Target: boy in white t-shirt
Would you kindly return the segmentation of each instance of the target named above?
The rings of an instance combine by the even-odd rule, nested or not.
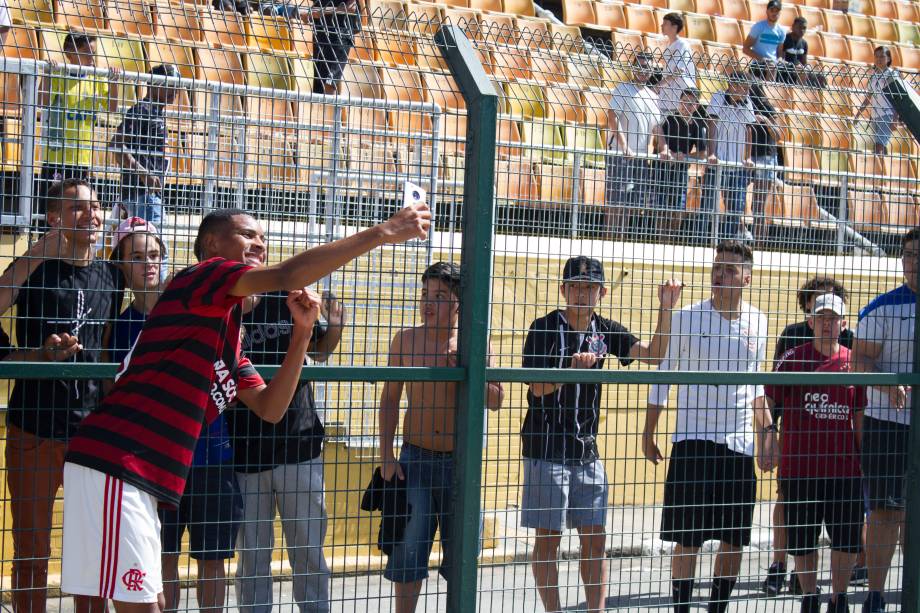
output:
[[[891,68],[892,56],[890,48],[886,46],[878,46],[874,52],[874,61],[873,72],[868,85],[869,90],[853,119],[858,120],[868,107],[870,111],[870,126],[876,155],[883,155],[887,153],[887,146],[892,135],[892,130],[898,115],[883,91],[891,79],[897,76],[897,72]]]
[[[677,110],[682,92],[686,89],[696,87],[696,69],[691,48],[685,39],[680,36],[684,28],[684,20],[680,13],[672,12],[667,14],[662,18],[661,31],[669,39],[669,45],[662,54],[665,64],[661,81],[654,87],[659,97],[659,107],[663,115]]]
[[[778,442],[762,386],[744,383],[744,373],[759,372],[766,353],[767,319],[761,311],[741,298],[752,280],[753,254],[749,247],[734,240],[719,243],[711,269],[711,298],[672,313],[671,336],[660,370],[728,372],[738,377],[738,385],[679,385],[676,402],[676,424],[668,469],[661,522],[661,540],[676,543],[671,562],[673,606],[675,613],[689,613],[698,553],[706,540],[720,540],[720,547],[713,566],[713,579],[707,613],[724,613],[741,567],[743,547],[749,545],[756,494],[755,453],[761,470],[771,471],[777,463]],[[654,437],[660,415],[668,405],[669,385],[653,385],[650,391],[641,448],[646,459],[655,464],[664,459]]]
[[[608,126],[609,130],[606,183],[606,203],[608,207],[607,223],[611,232],[617,232],[624,225],[629,210],[640,207],[651,192],[648,159],[648,153],[652,132],[662,121],[657,94],[647,85],[654,57],[646,51],[636,55],[632,70],[632,81],[620,84],[612,93],[608,115]]]

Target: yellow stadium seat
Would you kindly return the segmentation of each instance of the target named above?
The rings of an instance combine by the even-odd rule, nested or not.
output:
[[[697,12],[696,4],[696,0],[668,0],[668,9],[672,11],[693,13]]]
[[[536,14],[533,0],[502,0],[503,12],[509,14],[526,17],[534,17]]]
[[[606,172],[603,167],[595,168],[586,167],[581,169],[581,192],[582,196],[581,201],[584,206],[593,208],[606,206]]]
[[[786,28],[791,28],[795,19],[800,16],[800,9],[799,5],[785,4],[780,14],[779,23]]]
[[[585,50],[584,44],[581,38],[581,32],[579,27],[551,22],[549,25],[549,29],[552,36],[552,46],[556,49],[568,53],[583,53]]]
[[[605,162],[606,145],[601,132],[597,127],[572,124],[565,124],[564,129],[564,140],[567,148],[592,151],[595,153],[582,153],[582,162],[594,166],[603,166]],[[574,154],[570,153],[566,156],[569,160],[573,159]]]
[[[359,62],[352,62],[346,66],[343,74],[341,95],[350,98],[385,99],[380,73],[381,66],[375,64]],[[386,111],[381,107],[373,107],[356,106],[347,108],[346,122],[349,127],[355,129],[370,129],[385,130],[387,123]],[[375,137],[367,137],[362,136],[354,138],[359,145],[367,138],[373,139],[373,143],[380,140]]]
[[[905,46],[901,46],[899,50],[901,54],[901,62],[900,66],[905,69],[914,70],[920,70],[920,48]]]
[[[464,154],[468,130],[467,116],[465,111],[457,113],[450,113],[442,116],[438,138],[441,139],[440,146],[444,154],[454,156]]]
[[[850,51],[850,60],[855,62],[872,63],[874,58],[874,49],[875,45],[867,38],[850,36],[847,39]]]
[[[851,27],[849,17],[847,14],[841,11],[837,11],[829,10],[824,13],[826,29],[829,32],[847,36],[851,34]]]
[[[871,16],[875,16],[875,9],[874,0],[859,0],[859,10],[858,12],[864,15]]]
[[[875,31],[874,18],[870,16],[850,13],[852,14],[848,14],[848,19],[850,23],[851,35],[868,38],[875,38]]]
[[[885,168],[880,156],[876,155],[872,152],[862,151],[855,151],[850,153],[850,159],[849,164],[854,176],[848,177],[847,185],[851,188],[863,190],[869,189],[876,190],[883,188]]]
[[[479,32],[479,19],[481,16],[481,11],[472,10],[468,8],[448,5],[443,11],[444,20],[452,25],[463,27],[468,35],[474,38],[481,39]]]
[[[582,90],[581,95],[585,116],[584,123],[590,126],[594,126],[606,131],[608,124],[608,112],[611,97],[609,93],[590,90]]]
[[[234,11],[218,11],[208,8],[199,8],[199,22],[205,42],[209,44],[248,50],[249,45],[246,31],[247,23],[241,15]]]
[[[249,17],[248,24],[248,43],[251,48],[267,51],[276,51],[285,53],[293,51],[293,45],[288,22],[285,18],[252,13]],[[377,36],[389,36],[390,33],[382,33]]]
[[[823,40],[820,35],[820,32],[812,30],[808,30],[804,36],[809,48],[809,55],[812,57],[821,57],[825,55]]]
[[[194,78],[196,70],[195,47],[183,44],[177,40],[147,42],[147,57],[151,66],[162,64],[172,64],[176,65],[181,75],[187,78]]]
[[[568,66],[565,55],[560,53],[546,50],[536,51],[536,50],[531,53],[531,62],[533,70],[533,78],[537,81],[544,84],[563,84],[569,81]]]
[[[242,85],[246,84],[246,74],[240,53],[234,48],[225,48],[216,45],[211,47],[201,47],[197,48],[198,60],[195,75],[196,79]]]
[[[40,50],[37,30],[33,26],[14,23],[9,31],[4,45],[0,51],[3,57],[23,59],[37,59]],[[0,73],[0,85],[2,85],[2,96],[0,96],[0,113],[4,116],[21,116],[20,81],[18,75],[11,73]]]
[[[888,221],[888,212],[883,201],[878,193],[863,191],[847,190],[847,196],[848,220],[851,226],[858,231],[881,231]]]
[[[570,53],[568,56],[568,62],[567,71],[569,75],[569,80],[571,84],[581,88],[600,87],[602,84],[602,76],[598,64],[592,56],[588,55]]]
[[[499,44],[514,45],[518,43],[519,36],[516,28],[514,18],[509,15],[487,14],[482,14],[479,18],[480,35],[482,40]]]
[[[811,7],[823,9],[832,9],[832,0],[805,0],[805,5]]]
[[[916,196],[905,193],[892,193],[890,194],[882,194],[888,213],[888,224],[885,230],[890,233],[901,235],[907,230],[917,226],[920,221],[920,212],[918,212],[918,202]]]
[[[660,34],[648,33],[643,36],[643,46],[645,50],[660,58],[669,45],[669,41],[667,37]]]
[[[149,37],[154,35],[154,21],[152,12],[149,5],[142,0],[109,0],[106,5],[110,28],[115,34],[133,36]]]
[[[920,22],[920,7],[916,1],[902,1],[900,0],[896,2],[896,10],[898,19],[914,23]]]
[[[539,18],[529,18],[519,17],[514,20],[516,33],[520,43],[528,46],[532,49],[550,49],[552,46],[552,35],[547,21]]]
[[[521,204],[530,204],[537,196],[537,184],[534,176],[532,162],[519,160],[501,160],[497,162],[495,182],[495,199]]]
[[[891,19],[898,19],[898,13],[896,4],[896,0],[874,0],[874,5],[875,11],[873,15],[878,18]]]
[[[413,70],[386,68],[381,70],[381,74],[385,97],[389,100],[423,102],[426,97],[425,89],[419,72]],[[431,116],[428,112],[396,110],[388,112],[389,122],[391,128],[405,134],[431,133],[432,129]],[[397,140],[409,138],[404,136]]]
[[[727,81],[723,75],[719,73],[711,71],[698,71],[697,76],[697,86],[700,91],[700,102],[704,104],[708,104],[713,94],[725,90],[727,86]]]
[[[743,20],[747,20],[751,19],[749,6],[746,0],[722,0],[723,16],[730,19]]]
[[[635,31],[651,33],[657,33],[659,29],[654,10],[648,5],[626,4],[625,7],[628,28]]]
[[[465,110],[466,106],[465,102],[453,77],[448,72],[427,72],[422,74],[423,82],[427,96],[426,101],[438,104],[442,109],[455,110]]]
[[[420,32],[432,34],[436,33],[444,19],[442,8],[438,5],[425,2],[412,2],[407,5],[406,9],[408,13],[409,20],[417,27]]]
[[[695,14],[689,14],[684,15],[685,27],[685,37],[708,42],[717,42],[717,35],[711,17],[707,15]]]
[[[543,87],[535,83],[509,82],[503,84],[502,113],[517,118],[529,119],[534,118],[542,118],[546,116],[545,97]]]
[[[820,123],[818,117],[812,114],[798,113],[786,113],[786,129],[785,140],[786,142],[812,149],[819,147],[821,143]]]
[[[417,65],[418,45],[418,38],[412,34],[393,31],[387,32],[378,32],[375,37],[379,61],[389,65],[412,66]]]
[[[829,89],[824,92],[824,112],[828,114],[844,117],[851,117],[855,110],[850,92],[844,89],[835,89]]]
[[[809,186],[801,186],[784,183],[781,191],[769,204],[766,214],[768,224],[792,227],[800,227],[820,219],[820,215],[816,196],[813,189]]]
[[[568,165],[550,164],[536,164],[535,168],[539,185],[539,198],[535,204],[545,207],[559,207],[570,203],[573,195],[574,177],[573,167]]]
[[[916,192],[916,183],[912,183],[918,176],[917,171],[916,162],[908,157],[897,157],[888,155],[883,157],[883,161],[885,168],[885,173],[888,178],[888,190],[892,192],[903,192],[912,193]]]
[[[898,41],[903,45],[916,45],[920,44],[920,28],[917,24],[899,20],[895,22],[898,35]]]
[[[827,30],[827,26],[825,12],[823,9],[811,6],[803,6],[798,7],[800,16],[806,18],[808,22],[808,31],[813,32]]]
[[[820,167],[815,149],[788,141],[783,145],[784,151],[784,163],[786,170],[786,181],[795,183],[816,184],[820,174]]]
[[[562,136],[561,126],[544,120],[530,121],[526,120],[521,123],[521,141],[524,146],[522,155],[537,162],[550,163],[561,163],[565,160],[564,144]]]
[[[15,22],[31,24],[53,24],[55,21],[54,8],[52,0],[12,0],[7,2],[10,18]]]
[[[365,17],[371,21],[371,26],[375,29],[386,29],[407,30],[407,7],[405,3],[400,0],[371,0],[366,3],[366,9],[369,14]]]
[[[844,117],[825,115],[819,116],[819,125],[821,132],[821,146],[825,149],[849,150],[852,144],[851,141],[852,125],[849,117]]]
[[[582,124],[585,120],[585,113],[581,103],[580,92],[574,88],[559,86],[549,86],[544,89],[546,110],[546,117],[556,123],[575,123]]]
[[[504,12],[501,0],[469,0],[469,7],[474,9],[499,13],[503,13]]]
[[[364,29],[355,35],[355,43],[349,53],[349,61],[377,61],[378,57],[376,39],[374,33],[368,29]]]
[[[723,13],[722,0],[696,0],[696,13],[712,16],[720,15]]]
[[[503,80],[528,80],[533,78],[530,49],[513,46],[495,45],[491,56],[493,63],[491,67],[496,79]]]
[[[898,42],[899,38],[899,32],[895,21],[886,19],[877,18],[874,20],[876,36],[875,38],[882,41],[891,42]]]
[[[719,72],[723,72],[727,67],[735,65],[738,60],[738,55],[734,46],[720,43],[704,43],[705,57],[709,64],[706,69]]]
[[[594,2],[594,10],[596,17],[596,24],[608,28],[628,29],[625,9],[624,5],[620,4],[601,2]]]
[[[443,4],[444,4],[450,7],[465,8],[469,8],[469,0],[444,0]]]
[[[56,0],[55,9],[56,20],[59,26],[84,32],[93,33],[103,31],[108,29],[103,0]]]
[[[611,36],[611,42],[620,47],[621,50],[628,53],[635,52],[642,49],[644,45],[643,33],[637,31],[625,29],[613,29]],[[613,52],[618,53],[618,50]]]
[[[173,39],[195,44],[200,43],[203,39],[197,7],[190,4],[173,3],[162,0],[154,6],[154,20],[156,27],[155,33],[158,38],[165,39]]]
[[[730,18],[714,17],[712,20],[716,35],[717,42],[730,45],[743,45],[744,38],[739,21],[734,18]]]
[[[497,153],[500,159],[515,158],[519,158],[522,156],[520,130],[518,122],[507,118],[498,117],[496,128],[496,140],[498,144]]]
[[[824,51],[823,55],[830,58],[845,61],[851,60],[848,42],[846,38],[838,34],[823,32],[819,33]]]

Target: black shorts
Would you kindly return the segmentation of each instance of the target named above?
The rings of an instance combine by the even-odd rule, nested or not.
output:
[[[192,467],[178,510],[160,511],[162,548],[164,553],[179,553],[185,528],[189,530],[189,555],[196,560],[220,560],[233,558],[237,531],[243,515],[243,501],[232,464]]]
[[[738,547],[749,545],[756,493],[756,482],[753,457],[732,451],[726,445],[700,440],[689,440],[675,443],[672,448],[664,492],[664,506],[661,523],[661,539],[688,547],[699,547],[708,540],[718,540]]]
[[[910,426],[864,416],[861,458],[862,473],[865,479],[870,509],[880,509],[903,510],[905,506],[905,487],[909,430]]]
[[[784,519],[790,554],[794,556],[806,555],[817,550],[822,524],[826,525],[831,541],[831,550],[857,554],[862,550],[861,539],[864,511],[862,486],[860,477],[835,477],[831,478],[780,478],[780,487],[782,491]]]

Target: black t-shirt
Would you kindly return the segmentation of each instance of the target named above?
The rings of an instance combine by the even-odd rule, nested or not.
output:
[[[814,336],[812,328],[808,326],[808,323],[804,321],[788,325],[783,331],[777,341],[774,354],[774,363],[778,361],[788,350],[813,340]],[[848,349],[852,348],[854,335],[851,329],[846,329],[841,331],[839,339],[839,343]]]
[[[601,384],[565,384],[555,392],[537,398],[528,392],[528,410],[522,428],[522,451],[524,457],[564,463],[588,463],[598,458],[596,439],[598,428]],[[600,357],[594,368],[603,368],[605,355],[616,355],[624,366],[630,364],[629,352],[638,339],[619,323],[594,315],[587,331],[579,332],[572,330],[560,309],[532,322],[524,347],[523,368],[569,368],[573,353],[592,351]]]
[[[311,460],[319,456],[322,451],[324,432],[323,424],[317,414],[311,384],[302,381],[298,386],[288,411],[279,423],[272,424],[261,419],[241,403],[226,414],[234,451],[234,462],[236,470],[247,473],[261,472],[285,464],[294,464]],[[256,307],[243,317],[242,351],[254,364],[280,365],[288,351],[293,325],[292,316],[286,304],[286,292],[276,292],[262,296]],[[320,332],[314,331],[314,339]]]
[[[124,147],[148,173],[164,181],[167,169],[166,146],[167,132],[164,114],[164,105],[155,103],[145,99],[140,101],[127,111],[118,132],[124,138]],[[145,193],[147,189],[141,181],[139,172],[123,167],[121,176],[122,186],[122,198],[126,200],[134,199]]]
[[[696,116],[692,116],[688,118],[678,114],[672,114],[667,116],[662,126],[662,132],[669,150],[673,153],[679,152],[685,154],[689,154],[695,150],[700,151],[705,150],[705,132],[701,119]]]
[[[783,56],[784,61],[793,64],[807,65],[808,44],[804,37],[794,41],[788,34],[782,44]]]
[[[16,302],[17,310],[16,327],[18,346],[25,349],[40,348],[49,335],[67,333],[77,336],[83,349],[70,360],[79,363],[96,363],[101,361],[104,327],[118,316],[123,296],[123,274],[109,262],[97,260],[84,267],[77,267],[63,260],[53,259],[40,264],[20,290]],[[16,379],[9,403],[8,422],[25,431],[43,438],[68,440],[82,419],[97,406],[101,398],[100,382],[96,380],[46,380]]]
[[[0,361],[7,357],[12,351],[11,341],[9,335],[0,326]]]

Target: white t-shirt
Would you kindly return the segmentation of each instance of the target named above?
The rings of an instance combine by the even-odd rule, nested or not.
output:
[[[744,377],[742,373],[759,371],[766,354],[767,336],[767,318],[755,307],[742,300],[738,319],[727,320],[713,308],[710,299],[679,310],[672,314],[670,340],[665,358],[659,366],[659,370],[735,373],[741,381]],[[706,440],[725,445],[733,451],[753,456],[754,452],[753,413],[752,406],[754,399],[764,395],[764,386],[740,383],[736,385],[678,385],[677,406],[677,424],[672,438],[674,442],[686,440]],[[653,385],[650,390],[649,405],[667,406],[670,385]]]
[[[7,0],[0,0],[0,29],[6,29],[10,28],[12,24],[6,1]]]
[[[674,111],[678,106],[681,93],[684,89],[696,86],[696,68],[690,46],[684,38],[678,38],[662,53],[665,60],[664,74],[663,78],[656,87],[660,102],[659,106],[662,113],[669,113]]]
[[[651,88],[633,83],[623,83],[615,88],[610,101],[610,109],[616,113],[619,131],[624,134],[628,146],[637,154],[647,154],[653,128],[659,125],[663,119],[658,106],[658,96]],[[610,150],[615,153],[623,153],[620,149],[617,137],[611,137]]]
[[[879,73],[874,73],[870,78],[868,86],[871,93],[870,112],[873,119],[889,118],[895,116],[895,110],[885,95],[884,90],[891,78],[897,76],[897,72],[890,67]]]
[[[876,362],[878,369],[883,372],[903,373],[912,371],[913,358],[914,324],[916,309],[916,296],[905,284],[874,299],[860,312],[858,325],[855,334],[856,338],[881,345],[881,351]],[[868,387],[867,392],[867,407],[864,413],[872,418],[908,425],[910,418],[910,391],[907,397],[907,408],[900,410],[891,407],[888,395],[879,391],[874,387]]]
[[[744,158],[745,145],[749,140],[749,126],[756,122],[755,116],[751,102],[749,98],[741,105],[732,105],[728,103],[724,92],[718,92],[712,96],[711,101],[707,109],[708,114],[715,119],[715,140],[716,156],[721,160],[740,164]]]

